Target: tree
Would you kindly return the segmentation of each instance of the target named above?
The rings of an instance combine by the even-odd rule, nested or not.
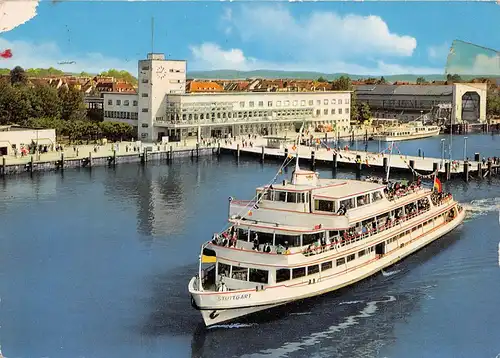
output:
[[[59,118],[61,117],[62,109],[62,102],[58,95],[58,93],[56,89],[47,85],[42,85],[40,86],[36,86],[31,89],[31,99],[30,99],[32,110],[31,117],[38,118],[46,117]]]
[[[328,82],[323,76],[320,76],[317,80],[317,82],[321,82],[323,83]]]
[[[110,77],[114,77],[114,78],[122,80],[132,84],[135,85],[137,84],[137,79],[131,74],[127,71],[123,70],[110,69],[110,70],[100,73],[101,76]]]
[[[486,107],[486,112],[488,116],[500,116],[500,89],[494,85],[490,85],[488,89],[487,99],[486,103],[487,109]]]
[[[385,76],[381,76],[381,77],[377,82],[377,84],[387,84],[387,82],[385,78],[383,77]]]
[[[340,76],[340,77],[332,82],[332,86],[334,90],[341,91],[351,91],[353,87],[352,88],[352,83],[350,78],[347,76]]]
[[[11,70],[10,75],[11,84],[13,85],[18,84],[26,85],[28,80],[27,76],[23,68],[19,66],[17,66]]]
[[[424,77],[418,77],[416,80],[416,84],[420,85],[425,84],[427,84],[428,83]]]
[[[83,94],[75,88],[71,87],[60,87],[58,94],[60,99],[62,103],[61,114],[62,119],[67,120],[73,121],[78,120],[84,120],[86,117],[86,107],[84,101]]]
[[[447,74],[447,82],[453,83],[457,83],[462,82],[462,79],[460,75],[456,74]]]

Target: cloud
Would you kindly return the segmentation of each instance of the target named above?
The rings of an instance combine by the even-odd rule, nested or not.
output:
[[[445,62],[450,51],[450,44],[448,43],[443,43],[442,45],[430,46],[427,50],[428,56],[431,61]]]
[[[129,62],[114,58],[104,56],[98,53],[74,54],[75,55],[64,54],[54,42],[38,44],[24,41],[8,41],[0,36],[0,49],[5,48],[10,48],[14,57],[4,60],[0,60],[0,68],[12,68],[18,65],[24,68],[44,68],[53,67],[67,72],[78,73],[83,71],[91,73],[98,73],[111,68],[127,70],[135,75],[137,71],[137,63],[135,59]],[[65,61],[75,61],[75,64],[63,65],[57,63]]]
[[[190,70],[211,70],[218,69],[248,71],[255,70],[263,70],[312,71],[332,73],[334,72],[367,75],[417,74],[433,74],[440,73],[444,70],[437,68],[404,66],[377,61],[373,67],[368,67],[343,61],[335,61],[318,64],[317,62],[272,62],[258,59],[246,56],[242,50],[237,48],[225,49],[214,43],[204,43],[198,46],[191,46],[192,61],[188,62]]]
[[[495,55],[489,56],[484,54],[480,54],[476,55],[471,65],[465,65],[457,63],[452,64],[448,67],[446,72],[450,74],[467,75],[475,75],[496,76],[500,76],[500,52]]]
[[[39,1],[37,0],[18,0],[14,1],[10,0],[0,0],[0,33],[10,31],[18,26],[23,24],[31,19],[37,15],[36,11]]]
[[[287,58],[285,62],[251,57],[240,48],[224,48],[219,44],[208,42],[190,46],[192,59],[189,63],[190,69],[229,69],[246,71],[259,69],[326,72],[345,72],[354,74],[375,75],[409,73],[420,74],[439,73],[443,72],[443,68],[405,66],[392,64],[394,58],[406,59],[412,56],[417,45],[415,37],[392,32],[382,18],[375,16],[361,16],[352,14],[344,16],[331,12],[314,12],[304,17],[294,17],[284,6],[243,5],[235,10],[226,10],[221,17],[226,35],[230,33],[252,48],[257,48],[269,58]]]

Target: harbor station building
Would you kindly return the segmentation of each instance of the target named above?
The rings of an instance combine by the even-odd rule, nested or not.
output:
[[[198,140],[202,138],[232,136],[251,134],[270,135],[280,135],[296,132],[296,123],[306,120],[312,127],[323,126],[346,132],[350,130],[350,111],[351,91],[295,92],[224,92],[186,93],[186,72],[187,64],[185,60],[166,60],[163,54],[149,53],[146,60],[140,60],[138,64],[138,93],[104,93],[104,120],[128,123],[137,128],[139,139],[146,142],[161,141],[166,136],[171,141],[179,141],[190,137]]]

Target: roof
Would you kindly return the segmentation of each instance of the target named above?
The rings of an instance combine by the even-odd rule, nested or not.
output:
[[[452,94],[453,90],[453,85],[356,85],[355,90],[357,95],[413,95],[422,96],[426,95],[437,96],[447,96]]]
[[[211,81],[190,81],[188,85],[188,90],[191,92],[215,92],[213,91],[221,92],[225,89],[219,84],[215,82]]]
[[[324,187],[313,190],[313,196],[318,197],[322,197],[328,199],[340,199],[362,194],[385,188],[385,186],[377,183],[363,181],[347,180],[329,180],[330,184]]]

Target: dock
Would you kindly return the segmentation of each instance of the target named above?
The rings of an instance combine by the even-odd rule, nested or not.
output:
[[[386,151],[379,153],[329,148],[323,146],[309,147],[300,145],[299,156],[302,163],[308,163],[312,169],[318,164],[335,169],[339,167],[354,168],[358,177],[364,172],[381,171],[386,173],[390,166],[390,171],[403,172],[415,176],[430,177],[437,171],[441,180],[449,180],[459,178],[468,181],[473,177],[481,178],[490,177],[499,173],[500,163],[499,157],[483,163],[477,154],[473,161],[455,160],[451,161],[439,158],[412,156],[405,155],[393,148],[392,155]],[[293,144],[282,145],[281,148],[270,148],[266,146],[263,140],[256,140],[252,146],[245,145],[240,141],[235,141],[223,144],[221,150],[227,152],[231,152],[238,158],[243,155],[259,157],[261,161],[268,159],[279,159],[297,155],[297,151]]]
[[[120,163],[139,163],[144,164],[155,161],[163,161],[170,162],[175,158],[186,157],[197,158],[201,156],[211,155],[220,151],[215,142],[208,145],[202,145],[192,142],[187,143],[149,144],[138,146],[128,142],[122,142],[103,145],[81,145],[77,146],[67,145],[63,151],[54,151],[40,154],[36,153],[23,156],[0,156],[0,176],[5,177],[11,175],[26,173],[54,171],[61,171],[67,168],[90,168],[98,166],[114,166]]]

